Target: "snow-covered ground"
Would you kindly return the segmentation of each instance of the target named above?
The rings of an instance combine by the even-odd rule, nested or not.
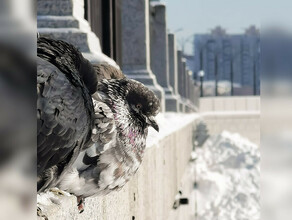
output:
[[[260,220],[260,214],[260,154],[258,146],[250,142],[237,134],[232,134],[225,131],[220,134],[212,137],[207,140],[203,147],[196,150],[196,168],[197,188],[196,192],[197,202],[197,220]]]

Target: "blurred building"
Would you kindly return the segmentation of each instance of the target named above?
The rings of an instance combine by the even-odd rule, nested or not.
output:
[[[219,26],[210,31],[212,33],[204,34],[196,34],[194,40],[194,77],[198,78],[197,74],[199,70],[204,70],[205,74],[204,77],[204,81],[226,81],[231,82],[235,85],[233,95],[245,95],[260,94],[260,81],[259,77],[260,71],[259,67],[260,63],[259,49],[260,41],[260,37],[259,30],[254,26],[249,27],[243,34],[229,34],[222,28]]]

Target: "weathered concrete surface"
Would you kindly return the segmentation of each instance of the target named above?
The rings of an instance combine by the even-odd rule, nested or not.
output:
[[[171,212],[175,196],[180,188],[183,175],[189,161],[193,145],[192,141],[193,127],[197,121],[198,115],[179,115],[176,117],[172,117],[164,119],[164,123],[161,127],[161,132],[158,134],[151,130],[147,142],[148,144],[142,164],[135,176],[125,186],[120,192],[116,192],[104,197],[98,197],[86,200],[86,204],[85,211],[81,214],[77,214],[76,197],[72,196],[55,196],[58,197],[64,197],[59,199],[53,199],[54,202],[60,204],[47,204],[44,210],[49,220],[70,220],[74,219],[85,220],[129,220],[133,219],[138,220],[163,220],[168,218]]]
[[[181,182],[180,189],[182,193],[181,198],[188,198],[189,202],[189,204],[180,205],[177,209],[172,209],[167,219],[168,220],[195,220],[196,206],[196,193],[194,189],[194,184],[196,180],[195,175],[196,170],[195,167],[195,163],[189,163],[185,170],[184,174],[181,180]]]
[[[49,0],[51,1],[45,0],[38,0],[37,3],[37,15],[72,15],[73,11],[72,0]]]

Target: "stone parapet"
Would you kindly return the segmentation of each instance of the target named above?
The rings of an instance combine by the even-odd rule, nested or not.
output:
[[[188,114],[166,113],[164,117],[158,118],[158,122],[161,129],[159,134],[151,129],[147,141],[147,146],[142,164],[135,176],[125,185],[121,191],[112,193],[106,196],[86,199],[85,210],[82,214],[78,214],[77,208],[76,197],[70,195],[64,196],[51,193],[44,194],[38,199],[47,205],[41,205],[43,212],[51,220],[66,220],[77,219],[81,220],[98,219],[116,219],[123,220],[136,219],[143,220],[168,219],[177,193],[185,183],[182,178],[189,163],[193,146],[193,129],[200,120],[198,115],[194,114]],[[52,197],[53,202],[49,202],[45,197]],[[191,209],[191,206],[186,207]]]

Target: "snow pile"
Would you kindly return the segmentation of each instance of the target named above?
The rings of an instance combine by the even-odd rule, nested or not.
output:
[[[260,154],[258,146],[241,137],[237,134],[232,134],[225,131],[224,132],[207,140],[203,147],[197,150],[196,174],[197,178],[197,208],[198,220],[260,220],[260,194],[259,190],[260,172]]]
[[[43,220],[49,217],[49,220],[69,219],[73,219],[72,215],[78,215],[77,202],[77,201],[76,197],[64,191],[60,190],[56,188],[53,188],[44,193],[37,194],[37,206],[39,210],[38,211],[38,216],[37,220]],[[63,216],[63,212],[60,210],[65,210],[69,213],[67,217]]]

